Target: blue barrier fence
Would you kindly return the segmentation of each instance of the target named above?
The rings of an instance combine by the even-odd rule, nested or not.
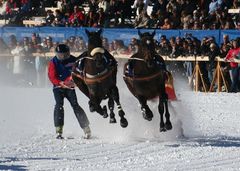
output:
[[[29,28],[23,27],[0,27],[0,36],[7,42],[9,42],[9,35],[15,35],[18,40],[22,40],[23,37],[31,37],[32,33],[37,33],[40,37],[44,37],[51,36],[53,39],[53,41],[61,42],[65,39],[69,38],[71,36],[79,36],[83,37],[86,42],[87,40],[87,36],[85,33],[85,29],[88,29],[89,31],[96,30],[96,28],[80,28],[58,27],[33,27]],[[184,38],[187,34],[191,34],[200,40],[204,37],[208,37],[213,36],[215,37],[217,44],[221,44],[223,35],[228,34],[230,39],[234,39],[240,36],[240,30],[164,30],[156,29],[155,40],[159,40],[162,35],[166,35],[167,38],[179,36]],[[110,42],[116,39],[123,40],[125,44],[128,44],[133,37],[138,38],[138,29],[127,29],[111,28],[105,29],[103,29],[103,37],[107,37]],[[153,31],[153,29],[142,29],[141,32]]]

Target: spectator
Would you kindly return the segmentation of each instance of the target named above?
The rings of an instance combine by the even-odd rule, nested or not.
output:
[[[113,54],[119,55],[120,54],[126,54],[128,52],[128,48],[125,46],[123,41],[121,40],[114,40],[113,42],[114,50]]]
[[[177,57],[181,54],[181,53],[180,49],[179,44],[176,43],[176,38],[175,37],[171,37],[169,42],[170,42],[171,47],[172,51],[170,55],[170,57],[176,58]]]
[[[109,2],[106,0],[99,0],[98,5],[99,10],[101,8],[102,8],[104,13],[107,13],[109,9]]]
[[[114,19],[114,21],[113,26],[117,26],[119,22],[119,20],[118,20],[120,16],[119,6],[119,2],[116,0],[110,0],[109,11],[108,10],[109,20]]]
[[[15,57],[13,57],[12,66],[12,72],[14,75],[16,82],[19,83],[23,81],[24,75],[24,60],[23,56],[24,52],[24,49],[20,43],[21,42],[16,42],[16,47],[11,50],[11,54]]]
[[[165,55],[170,55],[170,54],[172,50],[170,45],[168,41],[169,40],[167,40],[165,35],[162,35],[160,38],[160,42],[157,48],[158,49],[158,53],[161,55],[167,56]]]
[[[40,36],[35,33],[32,33],[31,40],[32,44],[33,42],[34,47],[38,47],[36,46],[39,45],[41,41],[41,38],[39,37]]]
[[[43,48],[45,49],[42,49],[46,52],[48,52],[52,51],[53,44],[52,39],[53,38],[49,36],[47,37],[46,38],[46,47]]]
[[[157,13],[157,11],[167,12],[166,11],[167,1],[165,0],[152,0],[153,4],[153,7],[152,11],[153,13]]]
[[[87,50],[86,42],[84,41],[82,37],[78,36],[77,36],[75,40],[75,49],[74,47],[76,53],[77,52],[83,52]]]
[[[85,18],[84,14],[80,10],[78,6],[74,6],[74,10],[72,14],[71,14],[69,18],[69,22],[71,26],[76,27],[83,26],[85,19]]]
[[[182,5],[182,11],[186,11],[187,13],[187,15],[192,15],[193,12],[196,8],[197,10],[196,4],[197,3],[192,0],[185,0],[183,4]]]
[[[230,49],[231,45],[231,44],[229,40],[229,36],[225,34],[224,36],[223,34],[223,44],[222,42],[221,47],[224,45],[228,46]],[[228,48],[228,50],[229,50],[229,49]]]
[[[130,19],[132,14],[132,12],[131,5],[129,0],[119,0],[119,10],[121,22],[120,24],[123,25],[125,24],[125,20],[128,19]]]
[[[213,14],[219,7],[221,4],[218,4],[220,3],[216,0],[212,0],[210,4],[209,5],[209,14]]]
[[[62,27],[66,26],[67,28],[66,23],[67,22],[62,22],[60,18],[55,18],[52,24],[52,26],[58,27]]]
[[[148,28],[149,26],[150,17],[148,15],[146,11],[142,10],[141,14],[138,16],[137,17],[135,23],[135,28]]]
[[[171,15],[170,18],[171,23],[172,21],[172,27],[173,29],[177,29],[180,28],[181,24],[181,21],[178,12],[177,14],[177,10],[174,10]]]
[[[209,59],[209,61],[207,65],[208,77],[210,85],[209,83],[208,87],[209,87],[213,80],[213,73],[215,72],[216,66],[216,62],[215,60],[218,55],[219,57],[220,52],[219,49],[215,43],[211,43],[210,46],[210,50],[208,55]]]
[[[0,57],[0,75],[2,76],[3,71],[7,69],[7,65],[11,64],[10,63],[10,59],[9,57],[1,56]],[[9,48],[2,38],[0,38],[0,50],[2,54],[8,54],[10,53],[10,49]]]
[[[96,11],[90,10],[87,15],[86,20],[86,24],[84,24],[88,27],[97,27],[98,25],[98,13],[97,15]]]
[[[238,65],[238,63],[232,62],[230,62],[231,70],[231,75],[230,73],[232,81],[232,82],[230,90],[230,92],[238,92],[239,90],[238,88],[239,84],[240,68]],[[230,49],[225,58],[225,60],[230,61],[234,60],[240,52],[239,44],[238,44],[237,40],[234,40],[232,44],[232,49]]]
[[[169,18],[165,18],[167,19],[164,19],[164,23],[160,28],[164,30],[168,30],[173,28],[172,25],[171,20],[170,22]]]
[[[193,19],[191,15],[187,14],[187,12],[186,11],[182,11],[181,16],[181,21],[183,30],[184,29],[190,29],[191,24],[193,21]]]
[[[233,0],[233,6],[230,8],[235,9],[239,9],[240,5],[240,2],[237,0]]]
[[[107,38],[105,37],[103,37],[102,40],[102,44],[105,49],[109,51],[109,43]]]
[[[135,0],[133,6],[136,12],[136,15],[141,15],[139,14],[143,11],[141,10],[145,10],[146,12],[147,8],[145,8],[145,5],[144,0]]]
[[[67,46],[68,45],[70,49],[70,51],[74,51],[75,49],[75,36],[71,36],[69,39]]]
[[[89,11],[91,11],[96,12],[98,9],[98,4],[97,0],[90,0],[88,1],[89,5]]]

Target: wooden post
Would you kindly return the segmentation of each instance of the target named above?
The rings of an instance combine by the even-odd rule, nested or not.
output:
[[[213,79],[210,87],[209,92],[212,92],[213,91],[213,87],[216,82],[217,84],[217,91],[220,92],[222,91],[222,83],[223,81],[223,85],[225,88],[226,92],[230,91],[228,89],[228,88],[225,78],[223,74],[222,67],[221,69],[220,61],[217,61],[217,66],[215,70]]]
[[[194,87],[196,92],[199,91],[199,83],[201,83],[203,87],[205,93],[206,91],[207,93],[206,85],[204,79],[203,79],[201,71],[199,66],[199,62],[197,60],[195,66],[195,67],[193,71],[193,74],[191,78],[191,83],[193,82],[194,76],[195,78],[195,87]]]

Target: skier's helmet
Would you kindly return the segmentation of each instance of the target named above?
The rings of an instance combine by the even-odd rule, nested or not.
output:
[[[56,55],[59,60],[64,60],[69,58],[70,56],[70,50],[68,46],[64,44],[59,44],[55,49],[55,51]]]

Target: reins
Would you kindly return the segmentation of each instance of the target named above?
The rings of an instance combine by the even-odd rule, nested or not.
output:
[[[144,77],[131,77],[124,75],[124,77],[130,80],[143,81],[147,81],[152,79],[160,75],[162,73],[160,71],[152,75]]]
[[[112,75],[113,69],[112,69],[108,72],[105,73],[107,74],[104,74],[98,77],[92,78],[85,77],[87,76],[85,75],[83,76],[79,74],[72,72],[72,76],[73,75],[83,80],[85,80],[83,81],[87,84],[94,84],[99,83],[106,79],[107,78]]]
[[[136,58],[130,58],[127,60],[136,60],[146,62],[144,59],[138,58],[134,57]]]

